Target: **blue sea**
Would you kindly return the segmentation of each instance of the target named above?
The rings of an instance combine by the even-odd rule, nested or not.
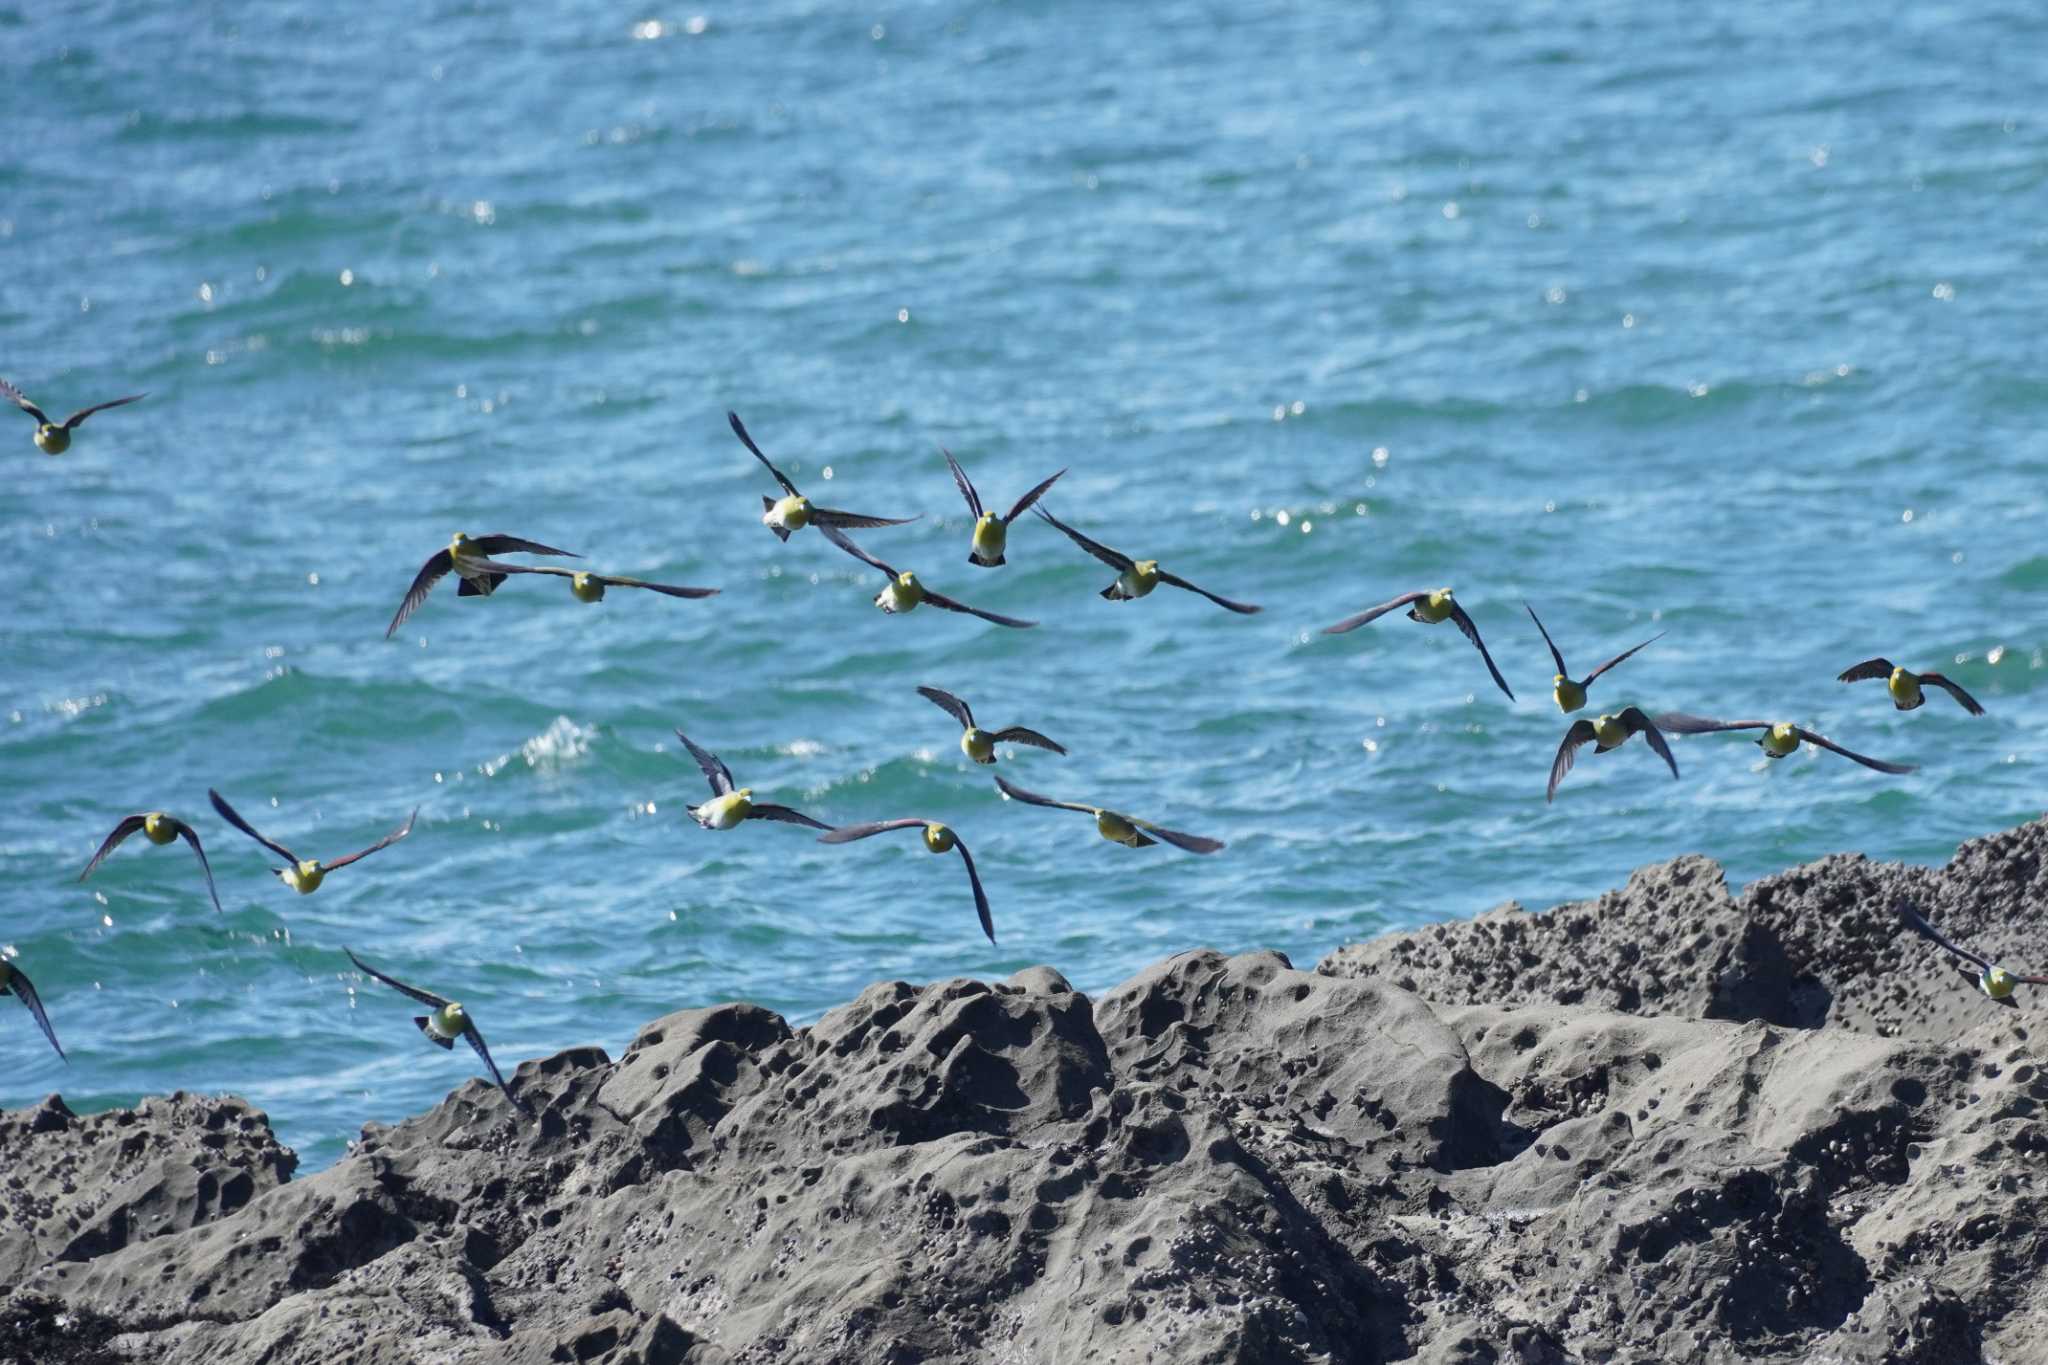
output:
[[[2041,814],[2048,706],[2048,126],[2040,100],[2041,9],[1983,1],[1867,12],[1814,2],[1769,6],[944,3],[684,5],[14,3],[0,10],[10,78],[0,90],[0,373],[57,413],[142,389],[50,459],[5,410],[0,530],[12,576],[0,626],[0,947],[39,987],[71,1063],[0,1001],[0,1105],[115,1106],[177,1088],[248,1096],[313,1168],[336,1160],[361,1125],[420,1111],[478,1068],[421,1040],[412,1003],[350,971],[342,951],[468,1004],[503,1067],[579,1043],[621,1051],[643,1020],[745,998],[807,1022],[877,979],[997,978],[1042,962],[1095,991],[1178,949],[1278,947],[1304,967],[1338,944],[1515,900],[1534,908],[1600,893],[1641,864],[1697,850],[1741,881],[1837,850],[1937,864],[1963,839]],[[1894,779],[1808,749],[1771,764],[1739,734],[1682,741],[1677,784],[1641,743],[1581,761],[1549,806],[1543,784],[1564,727],[1530,601],[1577,672],[1661,630],[1665,637],[1596,683],[1592,706],[1792,720],[1920,773]],[[618,590],[592,607],[540,576],[465,600],[445,581],[391,642],[383,629],[422,561],[460,531],[528,536],[617,573],[724,590],[703,602]],[[758,521],[771,480],[727,430],[729,408],[818,503],[918,522],[859,534],[867,549],[955,598],[1042,623],[1014,631],[934,610],[876,612],[881,577],[806,529],[782,545]],[[833,823],[921,816],[956,828],[987,882],[1000,944],[981,937],[961,864],[900,833],[834,848],[787,824],[706,833],[685,812],[709,793],[673,729],[722,754],[745,786]],[[1028,515],[996,571],[967,564],[969,521],[941,445],[998,508],[1063,467],[1045,506],[1096,538],[1265,611],[1238,617],[1180,590],[1106,603],[1110,570]],[[209,786],[304,857],[353,852],[420,809],[412,836],[298,897],[207,806]],[[989,777],[1229,841],[1216,857],[1107,844],[1082,816],[1003,802]],[[1518,695],[1511,705],[1456,630],[1391,616],[1343,637],[1319,628],[1400,592],[1452,584]],[[1872,654],[1950,674],[1990,708],[1974,720],[1941,695],[1910,714],[1835,673]],[[133,839],[81,886],[78,871],[121,816],[161,807],[195,822],[227,907],[215,914],[189,851]],[[959,692],[989,726],[1031,725],[1068,746],[973,766],[919,683]]]

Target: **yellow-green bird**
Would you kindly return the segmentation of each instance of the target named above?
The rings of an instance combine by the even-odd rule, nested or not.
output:
[[[379,851],[405,837],[411,832],[417,813],[417,807],[402,825],[369,847],[336,860],[301,859],[285,847],[262,834],[241,817],[217,791],[209,789],[211,803],[224,820],[285,861],[285,866],[271,869],[288,887],[301,894],[309,894],[318,889],[328,874]]]
[[[631,578],[604,575],[589,571],[576,571],[546,566],[523,566],[491,560],[480,560],[474,566],[490,575],[501,578],[513,574],[536,574],[568,578],[571,592],[580,602],[591,603],[602,601],[608,587],[643,589],[678,598],[699,599],[719,594],[721,589],[665,585]]]
[[[1340,634],[1349,632],[1399,608],[1406,607],[1409,619],[1426,624],[1435,624],[1451,620],[1479,652],[1496,684],[1513,701],[1514,695],[1486,649],[1475,624],[1455,599],[1452,588],[1445,588],[1408,592],[1326,628],[1323,633]]]
[[[1959,960],[1956,964],[1966,978],[1971,980],[1983,993],[2000,1004],[2016,1006],[2017,1002],[2011,998],[2017,985],[2048,985],[2048,977],[2018,975],[1980,955],[1953,943],[1938,932],[1906,902],[1902,901],[1897,906],[1901,919],[1910,927],[1948,952]],[[1960,960],[1975,964],[1978,970],[1973,971]]]
[[[763,496],[762,522],[785,543],[792,533],[808,525],[860,529],[907,524],[919,518],[895,519],[862,515],[816,506],[770,461],[755,443],[736,414],[728,411],[728,420],[734,432],[746,447],[767,469],[786,494],[779,500]]]
[[[1552,764],[1546,791],[1546,803],[1551,801],[1560,782],[1573,766],[1578,749],[1588,742],[1595,743],[1595,753],[1605,753],[1621,746],[1630,736],[1640,733],[1653,751],[1667,763],[1675,781],[1679,776],[1678,768],[1663,735],[1654,721],[1638,708],[1631,706],[1614,715],[1603,714],[1595,719],[1580,718],[1568,728]]]
[[[1846,683],[1883,678],[1896,710],[1907,711],[1920,707],[1925,701],[1924,686],[1931,685],[1946,690],[1970,715],[1984,715],[1986,710],[1966,690],[1940,673],[1933,672],[1915,673],[1880,656],[1857,664],[1838,675],[1838,681]]]
[[[1094,540],[1057,519],[1043,506],[1034,508],[1037,514],[1098,560],[1118,570],[1118,577],[1098,594],[1105,599],[1115,601],[1133,600],[1147,596],[1161,583],[1193,592],[1234,613],[1255,615],[1264,609],[1260,606],[1236,601],[1222,597],[1160,568],[1157,560],[1138,560]]]
[[[44,1034],[61,1059],[69,1063],[58,1041],[36,989],[25,973],[4,957],[0,957],[0,995],[15,994],[35,1019]]]
[[[713,794],[712,799],[687,810],[691,817],[703,828],[709,830],[728,830],[750,818],[796,824],[829,832],[833,827],[786,806],[753,801],[753,788],[737,788],[729,768],[719,757],[696,744],[678,728],[674,732],[695,760],[708,781]]]
[[[1007,616],[970,606],[929,589],[912,571],[899,571],[867,552],[834,527],[820,524],[819,530],[830,542],[855,558],[882,572],[890,581],[875,598],[873,603],[886,614],[907,613],[923,605],[974,616],[998,625],[1014,628],[1033,628],[1037,622]]]
[[[115,848],[129,836],[140,830],[154,845],[163,846],[181,837],[191,846],[201,865],[211,898],[218,913],[221,909],[207,857],[196,832],[187,824],[161,811],[132,814],[122,819],[105,839],[79,876],[78,881],[83,882],[103,863]]]
[[[1587,690],[1596,679],[1643,648],[1661,638],[1665,632],[1661,632],[1601,664],[1582,680],[1572,680],[1560,653],[1531,605],[1525,601],[1525,607],[1548,646],[1556,666],[1554,678],[1553,697],[1562,712],[1568,714],[1580,709],[1586,704]]]
[[[993,765],[996,761],[995,745],[1008,742],[1029,745],[1066,755],[1064,747],[1039,732],[1019,726],[997,731],[987,731],[976,726],[970,707],[963,699],[936,687],[921,684],[916,690],[955,719],[964,728],[959,743],[965,755],[978,764]]]
[[[1101,838],[1129,847],[1145,847],[1163,841],[1196,854],[1213,854],[1226,846],[1223,841],[1176,831],[1102,807],[1059,801],[1024,790],[996,775],[993,781],[1003,794],[1022,803],[1092,815]]]
[[[1031,489],[1003,517],[985,510],[973,485],[955,458],[942,446],[942,451],[958,487],[975,519],[968,562],[985,568],[1004,565],[1008,526],[1030,508],[1067,471],[1063,468]]]
[[[1779,759],[1796,751],[1802,741],[1833,752],[1871,769],[1895,775],[1909,774],[1917,770],[1915,766],[1887,762],[1851,751],[1812,731],[1788,722],[1774,722],[1766,720],[1723,721],[1673,712],[1655,717],[1656,726],[1669,733],[1688,734],[1748,730],[1762,731],[1755,742],[1770,759]]]
[[[902,829],[921,829],[923,844],[929,852],[940,855],[955,850],[960,854],[968,874],[981,926],[992,945],[996,940],[989,903],[967,845],[947,826],[939,822],[920,819],[897,819],[835,828],[819,837],[820,843],[839,844],[867,838],[885,832]]]
[[[29,414],[38,423],[33,439],[37,447],[52,457],[63,453],[70,447],[73,430],[94,413],[139,401],[147,393],[139,393],[100,403],[75,412],[62,422],[55,422],[10,383],[0,378],[0,396]]]
[[[415,1024],[431,1043],[451,1051],[455,1038],[464,1038],[482,1060],[496,1085],[515,1108],[529,1117],[534,1117],[531,1107],[511,1090],[493,1061],[482,1035],[461,1003],[406,984],[367,965],[345,947],[344,951],[357,969],[429,1008],[430,1015],[413,1017]]]
[[[493,563],[493,557],[507,552],[572,557],[581,556],[502,532],[473,538],[458,531],[448,546],[426,559],[386,631],[387,640],[424,601],[436,583],[451,571],[461,578],[457,596],[490,596],[506,578],[504,566]]]

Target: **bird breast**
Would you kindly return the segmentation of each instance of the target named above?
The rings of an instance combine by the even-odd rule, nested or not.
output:
[[[775,503],[763,516],[764,524],[792,531],[801,529],[809,523],[809,505],[807,499],[796,495],[787,495]]]
[[[1105,839],[1129,846],[1136,846],[1138,835],[1136,827],[1128,820],[1112,811],[1097,811],[1096,822],[1099,834]]]
[[[1922,689],[1917,677],[1902,668],[1895,668],[1888,681],[1888,689],[1897,706],[1901,709],[1912,709],[1923,701]]]
[[[580,600],[587,603],[600,601],[604,598],[606,585],[584,572],[577,572],[571,580],[572,593]]]
[[[994,742],[986,732],[978,728],[969,728],[963,732],[960,741],[960,746],[965,754],[974,762],[982,764],[990,764],[994,762]]]
[[[991,560],[1003,557],[1006,549],[1007,525],[992,514],[984,514],[977,522],[973,531],[972,546],[975,553],[982,558]]]
[[[926,826],[923,837],[925,845],[931,853],[942,854],[951,851],[957,843],[957,838],[947,825],[933,823]]]
[[[300,894],[309,894],[318,889],[327,873],[316,860],[305,860],[283,871],[282,876],[285,882]]]
[[[1775,757],[1782,757],[1790,754],[1799,747],[1800,740],[1795,727],[1789,723],[1776,723],[1766,732],[1760,741],[1766,752]]]
[[[51,455],[60,454],[67,450],[71,440],[70,432],[65,428],[52,424],[44,424],[37,429],[34,439],[39,448]]]
[[[747,796],[736,790],[714,798],[698,808],[700,819],[711,828],[721,830],[729,829],[744,821],[751,809],[751,799]]]
[[[426,1016],[428,1033],[438,1041],[451,1042],[462,1036],[466,1029],[465,1012],[459,1002],[452,1002]]]
[[[145,817],[143,832],[150,841],[157,845],[164,845],[173,841],[177,836],[177,827],[173,821],[160,812],[152,812]]]

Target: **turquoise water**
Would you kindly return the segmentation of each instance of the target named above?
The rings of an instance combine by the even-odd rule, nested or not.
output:
[[[663,1011],[746,997],[807,1020],[881,977],[999,976],[1046,961],[1089,990],[1182,948],[1278,946],[1299,962],[1396,925],[1596,894],[1641,863],[1696,849],[1744,879],[1841,848],[1922,862],[2043,809],[2048,507],[2048,132],[2038,108],[2039,11],[1977,3],[1868,16],[1817,3],[1698,12],[1530,4],[1415,16],[1376,6],[759,6],[677,11],[368,2],[350,6],[17,5],[0,16],[11,58],[0,174],[0,373],[59,411],[144,388],[147,402],[93,418],[55,460],[10,416],[0,535],[15,567],[0,638],[0,939],[37,982],[73,1060],[62,1066],[12,1003],[0,1010],[0,1105],[58,1090],[84,1108],[177,1088],[244,1093],[318,1166],[363,1124],[420,1110],[476,1069],[415,1035],[410,1002],[346,973],[341,948],[469,1004],[502,1064],[592,1040],[614,1051]],[[1582,762],[1548,808],[1542,786],[1562,728],[1526,596],[1579,670],[1660,629],[1670,634],[1595,686],[1594,704],[1790,718],[1923,772],[1896,780],[1808,751],[1770,767],[1738,736],[1683,741],[1677,785],[1640,745]],[[512,532],[580,551],[605,569],[725,590],[699,603],[619,592],[592,608],[536,577],[475,602],[443,585],[393,643],[382,632],[419,563],[455,530]],[[768,479],[725,428],[728,407],[820,502],[923,521],[863,541],[947,593],[1044,624],[1016,632],[929,610],[887,619],[868,605],[880,579],[807,530],[781,546],[757,521]],[[1014,529],[1007,569],[973,569],[942,442],[997,505],[1065,465],[1047,506],[1085,530],[1267,611],[1239,618],[1175,590],[1116,606],[1094,596],[1110,574],[1034,518]],[[970,843],[993,901],[1000,946],[980,937],[960,866],[896,835],[835,849],[778,824],[704,833],[683,812],[707,793],[672,726],[721,753],[747,785],[827,819],[943,818]],[[1044,729],[1072,756],[1021,750],[997,769],[1023,785],[1230,840],[1219,857],[1109,846],[1079,816],[1002,804],[917,683],[959,691],[988,723]],[[301,854],[338,856],[421,810],[412,838],[297,897],[205,805],[209,785]],[[1454,582],[1521,700],[1509,706],[1456,632],[1391,617],[1339,639],[1316,629],[1403,590]],[[227,914],[212,912],[188,851],[132,841],[83,887],[74,876],[120,815],[159,806],[191,817],[208,841]],[[1991,708],[1975,721],[1941,697],[1909,715],[1834,673],[1874,653],[1952,674]]]

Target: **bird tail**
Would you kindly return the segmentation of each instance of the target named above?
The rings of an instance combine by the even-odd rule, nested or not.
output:
[[[791,533],[787,529],[770,525],[769,529],[776,535],[780,541],[785,542],[789,539]],[[764,525],[766,514],[772,511],[776,504],[774,500],[764,495],[762,499],[764,510]]]
[[[494,592],[497,588],[509,576],[501,572],[484,575],[481,579],[462,578],[457,591],[457,596],[487,596]]]
[[[425,1016],[415,1016],[414,1020],[415,1024],[430,1041],[446,1050],[452,1050],[454,1040],[439,1038],[428,1031],[429,1018]]]
[[[999,555],[993,559],[987,559],[974,552],[970,552],[967,560],[970,564],[982,567],[994,567],[1004,565],[1007,557]]]
[[[1116,601],[1125,600],[1125,595],[1120,589],[1120,583],[1113,583],[1108,587],[1102,590],[1099,595],[1106,600]]]

